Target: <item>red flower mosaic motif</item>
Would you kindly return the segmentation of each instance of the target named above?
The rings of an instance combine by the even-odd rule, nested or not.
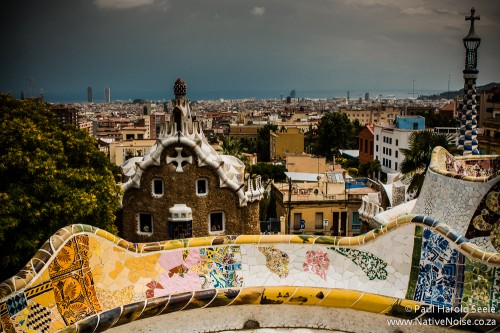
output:
[[[320,251],[306,251],[306,259],[303,264],[303,268],[305,272],[309,271],[314,273],[321,277],[322,279],[326,280],[326,273],[329,267],[330,261],[326,252]]]

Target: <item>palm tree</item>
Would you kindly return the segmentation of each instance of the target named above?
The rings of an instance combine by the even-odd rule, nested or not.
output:
[[[223,148],[223,153],[226,155],[231,155],[236,157],[246,164],[248,160],[248,158],[244,155],[242,150],[240,144],[237,139],[233,138],[227,138],[227,139],[223,141],[222,150]]]
[[[401,172],[407,177],[411,177],[409,190],[416,190],[416,195],[418,196],[422,187],[426,172],[430,163],[432,151],[435,147],[440,146],[453,153],[456,149],[452,141],[454,135],[435,132],[431,130],[423,130],[425,131],[413,132],[409,137],[409,149],[401,149],[404,156],[404,159],[401,165]]]

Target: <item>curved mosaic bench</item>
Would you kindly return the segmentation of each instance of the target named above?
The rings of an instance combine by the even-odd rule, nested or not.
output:
[[[488,155],[453,156],[441,147],[436,147],[433,151],[430,165],[427,171],[422,189],[415,205],[411,213],[430,216],[443,222],[454,229],[458,233],[468,238],[471,242],[488,251],[496,252],[500,251],[500,210],[499,206],[500,184],[500,156]]]
[[[50,238],[21,272],[0,284],[0,312],[3,332],[98,332],[136,320],[181,310],[255,304],[298,304],[352,309],[408,319],[439,316],[439,308],[456,309],[449,315],[458,318],[481,318],[500,323],[500,254],[484,252],[444,224],[425,216],[408,215],[392,221],[384,226],[357,237],[343,237],[282,235],[250,235],[194,238],[153,243],[135,244],[88,225],[72,225],[60,230]],[[476,313],[479,307],[488,309],[487,313]]]

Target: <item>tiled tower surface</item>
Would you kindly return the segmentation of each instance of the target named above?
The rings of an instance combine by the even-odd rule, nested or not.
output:
[[[465,19],[472,21],[468,35],[463,40],[466,51],[465,68],[463,72],[463,76],[465,81],[464,86],[464,92],[461,119],[461,125],[458,143],[457,149],[463,150],[463,155],[479,155],[477,135],[477,122],[476,81],[478,76],[477,63],[477,50],[481,40],[476,34],[474,28],[474,21],[480,19],[479,15],[474,17],[475,9],[472,7],[470,16]]]

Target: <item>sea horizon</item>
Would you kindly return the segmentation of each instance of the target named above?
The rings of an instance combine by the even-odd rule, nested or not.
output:
[[[190,101],[206,101],[256,99],[257,100],[285,100],[290,95],[290,91],[270,90],[226,91],[200,91],[192,90],[188,92],[187,96]],[[349,96],[350,100],[365,99],[365,93],[369,93],[369,98],[373,99],[380,96],[385,97],[393,97],[397,99],[405,99],[416,98],[421,95],[425,96],[442,93],[445,91],[436,89],[422,90],[417,90],[413,93],[403,89],[395,90],[349,90]],[[167,91],[114,91],[111,87],[111,102],[127,102],[139,99],[155,102],[156,101],[167,101],[174,97],[172,93]],[[56,92],[44,91],[44,100],[51,103],[87,103],[87,90],[80,92]],[[327,99],[347,97],[348,90],[296,90],[296,98],[303,99]],[[98,93],[94,90],[93,103],[104,103],[104,90]],[[25,93],[25,97],[32,97]]]

